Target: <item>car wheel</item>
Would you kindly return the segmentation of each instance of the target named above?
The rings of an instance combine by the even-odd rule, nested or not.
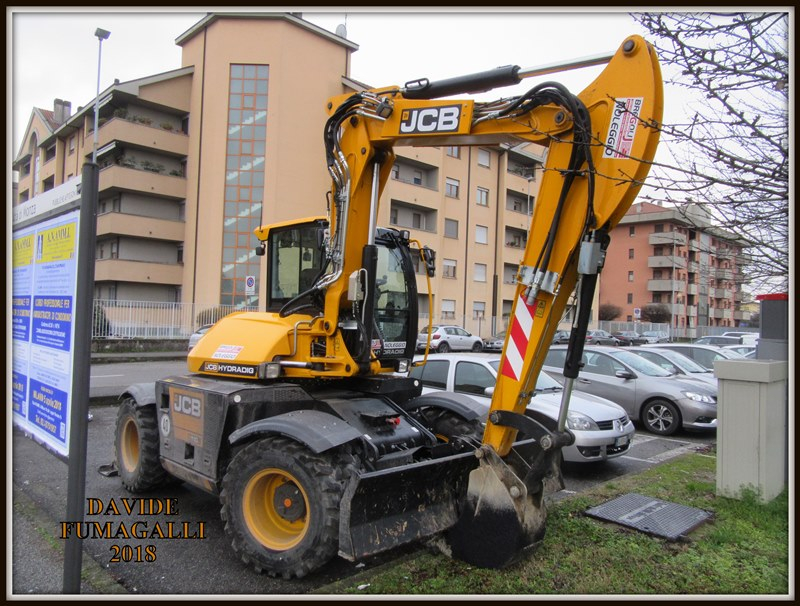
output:
[[[483,348],[482,344],[479,340],[478,342],[474,343],[472,347],[472,351],[475,352],[481,352]]]
[[[447,353],[450,351],[450,347],[448,343],[446,342],[442,342],[436,350],[440,353]]]
[[[647,430],[658,435],[671,435],[675,433],[681,425],[681,419],[680,414],[676,406],[667,400],[659,399],[647,403],[642,410],[641,419]]]

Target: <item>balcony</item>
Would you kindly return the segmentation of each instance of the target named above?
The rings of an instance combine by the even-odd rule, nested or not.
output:
[[[740,321],[750,321],[751,312],[742,310],[735,310],[733,313],[733,319]]]
[[[186,179],[182,177],[171,176],[114,165],[105,168],[100,171],[99,192],[107,192],[111,190],[129,191],[178,200],[186,199]]]
[[[648,240],[649,244],[653,246],[673,245],[678,246],[684,246],[687,242],[687,236],[678,232],[662,232],[650,234]]]
[[[698,310],[697,306],[693,305],[689,305],[687,306],[686,307],[686,315],[689,317],[697,317],[698,311]]]
[[[713,297],[717,299],[733,299],[733,291],[729,289],[723,289],[717,288],[713,290]]]
[[[143,124],[119,118],[115,118],[102,125],[98,132],[98,147],[100,148],[114,141],[118,141],[127,145],[156,150],[174,156],[187,156],[189,151],[189,136],[175,130],[169,131],[159,127],[148,126]]]
[[[389,198],[411,203],[433,209],[438,209],[441,203],[441,196],[436,188],[433,188],[400,179],[390,179],[387,183],[384,195]]]
[[[697,284],[688,284],[687,287],[687,294],[690,295],[697,295],[699,291],[699,288]]]
[[[716,268],[715,273],[715,278],[718,280],[724,280],[733,281],[733,271],[730,269],[726,269]]]
[[[648,268],[682,268],[686,261],[681,257],[670,255],[662,255],[660,256],[652,256],[648,257]]]
[[[731,309],[715,308],[709,308],[709,316],[713,318],[720,319],[733,319],[733,312]]]
[[[652,280],[648,280],[647,285],[647,290],[653,292],[683,292],[685,289],[685,283],[677,280],[665,280],[654,279]]]
[[[180,242],[184,240],[185,223],[179,221],[173,221],[149,217],[119,213],[108,213],[97,216],[97,235],[122,235],[149,238],[153,239]]]
[[[95,281],[120,281],[181,286],[183,277],[183,265],[176,264],[157,263],[116,259],[103,259],[95,261]]]
[[[671,314],[675,315],[680,316],[686,315],[686,306],[680,302],[675,304],[666,304],[670,310]]]

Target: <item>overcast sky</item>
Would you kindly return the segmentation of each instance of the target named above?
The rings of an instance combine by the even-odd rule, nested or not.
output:
[[[615,50],[628,34],[643,32],[627,13],[618,11],[590,13],[568,9],[555,12],[520,8],[501,12],[466,8],[455,12],[443,10],[392,12],[380,12],[364,7],[342,9],[285,7],[294,12],[302,12],[305,19],[332,32],[341,24],[346,24],[347,38],[361,47],[353,54],[350,77],[373,86],[400,84],[422,77],[435,80],[512,64],[526,68]],[[211,11],[237,11],[236,7],[199,7],[191,11],[179,8],[159,12],[126,7],[113,11],[38,9],[24,7],[9,10],[7,38],[9,69],[9,122],[13,130],[12,156],[16,156],[33,106],[51,110],[56,97],[72,102],[72,111],[93,101],[97,84],[98,41],[93,32],[99,27],[112,32],[102,46],[100,90],[110,87],[116,77],[122,82],[181,67],[181,50],[174,40]],[[598,66],[547,78],[559,80],[577,94],[603,69]],[[498,89],[480,98],[491,99],[522,93],[538,80],[530,78],[517,87]],[[252,6],[237,10],[252,12]]]

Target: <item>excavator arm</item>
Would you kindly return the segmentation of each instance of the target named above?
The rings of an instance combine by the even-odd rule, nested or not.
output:
[[[655,51],[643,38],[632,36],[626,39],[594,82],[576,96],[555,82],[540,83],[521,96],[489,103],[437,98],[462,93],[476,92],[520,81],[519,68],[509,67],[437,83],[424,80],[331,99],[325,137],[329,171],[332,177],[328,272],[317,285],[325,290],[325,321],[334,327],[345,297],[347,277],[366,269],[367,276],[379,199],[392,168],[394,146],[482,145],[529,142],[547,146],[547,158],[525,253],[517,275],[517,285],[496,386],[481,448],[476,452],[481,464],[470,475],[467,498],[459,521],[450,532],[454,555],[479,565],[502,566],[515,558],[524,546],[534,543],[544,531],[542,496],[547,478],[558,474],[558,452],[573,439],[565,427],[572,381],[577,378],[594,290],[609,240],[608,234],[626,213],[644,182],[657,148],[663,105],[662,79]],[[567,382],[557,427],[549,429],[525,413],[548,348],[569,299],[577,291],[578,308],[564,372]],[[520,436],[536,444],[530,456],[510,456]],[[367,356],[355,362],[362,372],[378,371],[378,365]],[[373,289],[368,283],[361,286],[368,296]],[[366,312],[371,308],[369,299],[363,303]]]

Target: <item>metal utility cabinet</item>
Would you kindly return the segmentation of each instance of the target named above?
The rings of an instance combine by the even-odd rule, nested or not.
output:
[[[716,486],[718,496],[740,498],[744,489],[753,489],[764,503],[770,501],[783,491],[786,480],[787,458],[788,362],[782,361],[759,360],[726,360],[714,362],[714,370],[719,381],[718,402],[717,458]]]

